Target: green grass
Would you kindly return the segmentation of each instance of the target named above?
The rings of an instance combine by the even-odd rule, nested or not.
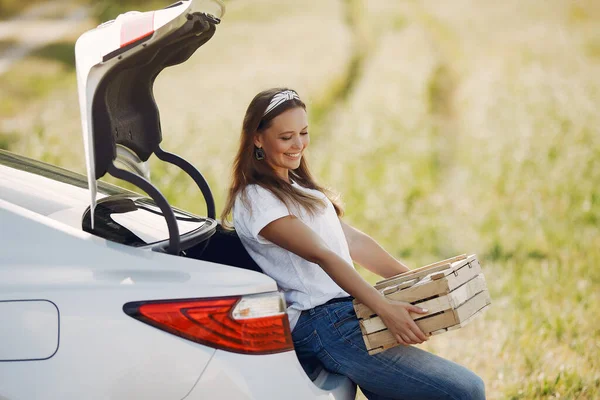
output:
[[[15,0],[2,0],[0,3],[0,20],[9,18],[23,11],[27,8],[37,3],[41,3],[43,0],[33,0],[29,1]]]
[[[524,8],[515,0],[504,3],[432,2],[347,1],[327,4],[327,24],[321,24],[320,8],[278,2],[274,5],[241,0],[228,3],[229,10],[215,38],[199,53],[215,55],[211,58],[197,56],[158,79],[155,90],[161,111],[165,148],[188,159],[202,170],[214,192],[218,212],[221,208],[244,110],[254,93],[267,86],[286,85],[297,88],[309,103],[312,141],[308,159],[320,181],[343,194],[347,221],[373,236],[390,252],[413,268],[461,253],[476,253],[482,264],[492,298],[490,311],[467,327],[433,338],[424,348],[469,367],[484,377],[489,399],[595,399],[600,397],[600,239],[600,98],[597,7],[593,2],[531,2]],[[0,135],[0,146],[81,170],[77,101],[56,89],[57,85],[75,88],[68,43],[45,48],[35,54],[35,63],[25,63],[0,79],[0,115],[33,121],[26,128],[8,129]],[[153,180],[174,205],[204,214],[203,198],[190,179],[173,167],[164,167],[151,160]],[[37,116],[63,102],[56,121],[47,123]],[[330,40],[312,60],[296,59],[326,40]],[[283,41],[281,26],[306,27],[304,34],[291,33]],[[105,19],[115,17],[118,2],[103,3]],[[35,97],[35,112],[17,113]],[[361,268],[362,275],[373,284],[379,278]],[[328,55],[335,55],[336,64],[317,64]],[[133,1],[123,8],[147,7]],[[333,52],[347,45],[349,51]]]
[[[11,40],[0,40],[0,54],[13,47],[16,43],[17,42],[13,39],[9,39]]]
[[[38,49],[31,53],[30,57],[37,58],[44,60],[53,61],[60,63],[64,67],[64,71],[69,72],[75,70],[75,59],[74,48],[75,42],[58,42],[56,43],[52,43],[39,49]]]
[[[0,76],[0,117],[9,118],[17,114],[33,101],[42,99],[54,90],[74,80],[75,76],[74,63],[75,63],[73,51],[75,42],[60,42],[47,45],[35,51],[15,64],[5,73]]]
[[[0,149],[5,150],[9,150],[10,146],[17,142],[19,138],[19,137],[18,133],[12,132],[0,132]]]
[[[368,53],[368,45],[367,41],[368,35],[365,31],[364,23],[361,19],[363,9],[361,0],[345,0],[345,22],[352,34],[352,55],[347,64],[347,67],[336,76],[332,76],[328,85],[322,91],[321,96],[311,103],[308,108],[311,125],[319,127],[318,131],[326,131],[328,122],[327,119],[337,106],[344,103],[351,93],[354,86],[359,79],[363,65]]]
[[[122,1],[116,0],[102,0],[98,1],[89,1],[94,7],[94,15],[99,22],[104,22],[115,18],[120,14],[134,10],[142,12],[161,9],[175,2],[176,1],[171,2],[163,0],[126,0]]]

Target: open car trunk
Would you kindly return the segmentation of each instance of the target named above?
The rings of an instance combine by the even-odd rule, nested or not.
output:
[[[199,171],[181,157],[163,150],[160,146],[162,139],[159,111],[153,95],[154,82],[159,73],[167,67],[182,63],[213,36],[225,9],[218,0],[184,0],[157,11],[126,13],[82,35],[77,41],[75,48],[78,86],[89,189],[91,194],[89,211],[84,217],[84,225],[92,234],[95,229],[95,215],[97,203],[97,180],[107,173],[133,184],[148,194],[166,221],[169,233],[167,243],[158,244],[152,249],[175,254],[204,241],[214,233],[216,228],[214,200],[207,183]],[[164,161],[178,166],[191,176],[203,194],[207,204],[207,217],[197,221],[199,226],[182,228],[170,205],[161,193],[149,180],[146,163],[152,153]],[[121,209],[124,205],[122,200],[103,199],[103,211]]]

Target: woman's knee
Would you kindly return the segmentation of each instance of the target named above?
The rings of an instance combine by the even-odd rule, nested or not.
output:
[[[461,381],[458,388],[456,388],[458,393],[457,393],[456,399],[475,400],[483,400],[486,398],[485,393],[485,384],[483,380],[476,374],[472,373],[471,379],[465,379]]]

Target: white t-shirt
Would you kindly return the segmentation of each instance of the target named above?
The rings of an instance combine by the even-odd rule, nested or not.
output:
[[[239,193],[235,201],[233,209],[233,224],[243,245],[253,259],[267,275],[273,278],[284,295],[288,306],[287,311],[292,331],[302,311],[325,303],[333,298],[350,296],[336,284],[320,266],[276,245],[259,235],[260,231],[272,221],[293,214],[321,237],[329,248],[353,266],[348,246],[340,221],[330,200],[320,191],[305,188],[293,182],[294,187],[324,199],[328,206],[321,210],[313,217],[305,210],[298,207],[290,207],[291,213],[285,204],[271,192],[258,185],[249,185],[245,189],[250,208],[246,207]]]

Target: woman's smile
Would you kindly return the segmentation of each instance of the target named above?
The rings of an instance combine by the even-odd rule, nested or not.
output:
[[[283,153],[287,156],[293,159],[297,159],[301,156],[301,152],[297,152],[299,153]]]

